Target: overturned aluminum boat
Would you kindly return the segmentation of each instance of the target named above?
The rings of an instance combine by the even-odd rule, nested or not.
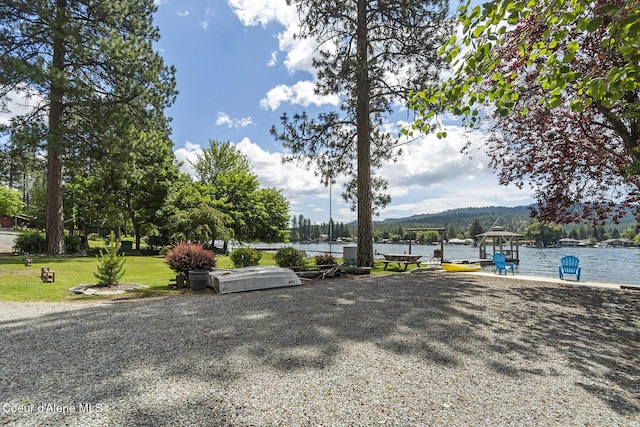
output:
[[[209,286],[214,288],[217,293],[224,293],[239,292],[272,288],[296,286],[302,284],[299,278],[291,269],[272,266],[252,266],[226,270],[215,270],[209,273],[210,277]]]

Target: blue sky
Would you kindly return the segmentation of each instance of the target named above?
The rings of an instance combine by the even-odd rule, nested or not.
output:
[[[297,13],[282,0],[156,0],[158,7],[154,22],[160,27],[161,39],[157,45],[166,62],[175,66],[179,93],[176,103],[166,112],[172,119],[174,150],[178,159],[186,162],[183,171],[190,172],[186,160],[195,158],[199,150],[208,146],[210,140],[230,141],[249,157],[254,171],[263,186],[280,188],[291,204],[291,215],[303,215],[315,222],[324,222],[329,220],[329,192],[308,168],[280,163],[282,148],[269,133],[271,126],[278,123],[281,114],[306,111],[312,115],[335,104],[335,98],[319,98],[313,94],[314,73],[311,64],[313,42],[293,39],[297,26]],[[467,133],[456,126],[449,126],[447,140],[439,140],[433,135],[419,138],[408,146],[398,161],[385,166],[380,173],[389,180],[392,202],[376,219],[407,216],[455,208],[497,205],[512,206],[531,203],[530,191],[520,191],[516,188],[499,186],[494,171],[487,169],[487,160],[482,151],[483,133]],[[341,190],[335,186],[332,192],[332,216],[335,221],[350,222],[357,216],[339,196]],[[459,153],[460,149],[469,137],[476,146],[473,158]],[[400,115],[406,120],[406,112]]]

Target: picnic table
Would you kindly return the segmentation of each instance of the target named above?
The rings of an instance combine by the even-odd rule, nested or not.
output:
[[[389,263],[397,263],[400,268],[403,264],[405,272],[410,264],[416,264],[419,268],[421,261],[419,260],[423,255],[391,254],[383,254],[384,258],[384,269],[386,270]]]

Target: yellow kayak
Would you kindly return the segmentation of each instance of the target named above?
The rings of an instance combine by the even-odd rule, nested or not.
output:
[[[481,270],[481,266],[478,264],[468,264],[448,263],[442,263],[441,265],[446,271],[455,272],[469,272]]]

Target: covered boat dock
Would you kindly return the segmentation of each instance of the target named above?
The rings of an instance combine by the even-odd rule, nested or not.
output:
[[[493,227],[487,232],[476,235],[481,239],[478,244],[479,250],[479,259],[492,259],[494,253],[503,253],[507,261],[510,262],[519,263],[519,239],[524,236],[519,234],[505,230],[504,227]]]

